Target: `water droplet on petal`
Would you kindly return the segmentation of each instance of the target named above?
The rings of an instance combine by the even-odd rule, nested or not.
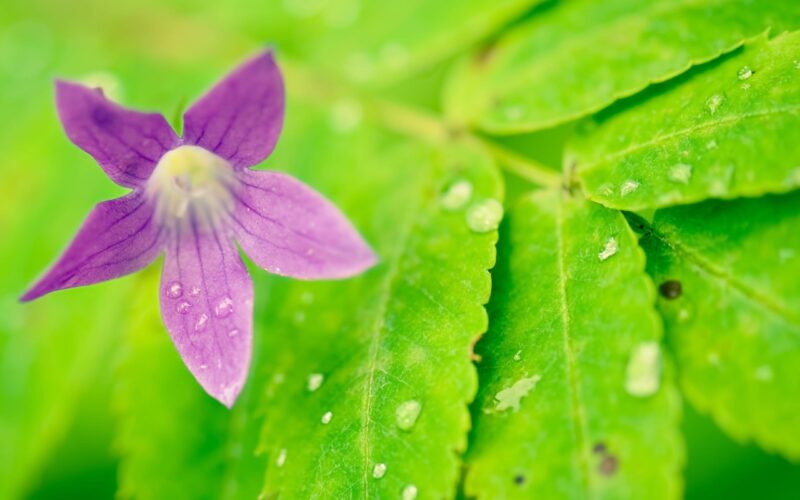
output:
[[[531,377],[526,377],[519,380],[509,387],[498,392],[495,397],[496,404],[494,410],[498,412],[504,411],[510,408],[515,412],[519,410],[521,401],[527,395],[534,389],[536,385],[541,379],[540,374],[536,374]]]
[[[623,182],[620,188],[620,196],[625,197],[634,192],[638,189],[640,185],[638,181],[632,180],[627,180]]]
[[[331,420],[333,415],[331,411],[327,411],[321,418],[321,423],[327,425]]]
[[[421,404],[415,400],[410,400],[402,403],[398,406],[395,413],[396,415],[396,425],[402,430],[410,430],[415,424],[421,411]]]
[[[445,210],[454,211],[461,209],[467,204],[472,196],[473,190],[473,185],[467,180],[461,179],[452,183],[442,195],[440,198],[440,203]]]
[[[199,295],[200,293],[200,288],[196,286],[192,286],[189,293],[190,296],[195,297]]]
[[[473,232],[484,233],[497,229],[503,216],[503,207],[497,200],[489,199],[476,204],[470,207],[466,214],[467,225]]]
[[[610,237],[606,242],[604,247],[598,254],[598,258],[600,261],[604,261],[616,254],[618,251],[618,243],[615,237]]]
[[[377,479],[383,478],[386,472],[387,468],[386,464],[382,463],[378,463],[373,466],[372,476]]]
[[[206,327],[209,317],[204,313],[198,317],[194,327],[195,331],[199,332],[203,330]]]
[[[219,301],[215,307],[214,313],[216,317],[221,318],[227,317],[232,313],[234,309],[233,304],[233,300],[229,297],[226,296]]]
[[[750,78],[753,74],[753,71],[747,66],[743,66],[745,67],[740,68],[737,74],[739,80],[746,80]]]
[[[629,360],[626,371],[625,389],[630,395],[638,397],[645,397],[653,395],[658,389],[660,384],[661,362],[661,356],[659,342],[651,341],[646,341],[638,345],[633,351]]]
[[[307,383],[307,388],[309,392],[313,392],[317,390],[322,384],[324,380],[324,375],[319,373],[313,373],[308,376]]]
[[[238,329],[233,329],[228,332],[228,336],[230,337],[234,337],[238,335],[240,333]]]
[[[692,166],[687,164],[682,163],[678,163],[670,169],[668,177],[670,181],[683,184],[688,184],[691,178],[692,174]]]
[[[182,296],[183,292],[183,288],[180,282],[173,282],[168,286],[166,291],[167,295],[171,298],[178,298]]]
[[[714,94],[706,100],[706,105],[712,115],[715,114],[718,109],[723,102],[724,101],[724,97],[718,94]]]
[[[190,303],[186,301],[181,301],[183,302],[178,303],[176,307],[176,311],[181,314],[188,314],[192,307]]]
[[[403,489],[402,494],[402,500],[415,500],[417,496],[418,492],[417,488],[414,484],[409,484]]]
[[[286,461],[287,454],[287,450],[284,448],[279,451],[279,452],[278,456],[276,460],[276,465],[279,467],[283,467]]]

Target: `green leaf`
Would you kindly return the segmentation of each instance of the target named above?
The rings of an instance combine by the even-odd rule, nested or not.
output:
[[[469,419],[468,406],[478,386],[470,355],[472,341],[488,327],[483,304],[488,301],[497,225],[502,214],[496,210],[503,191],[498,172],[480,149],[460,144],[431,147],[391,134],[349,115],[346,121],[337,105],[330,111],[290,101],[286,134],[267,168],[292,166],[291,172],[328,196],[343,208],[378,251],[382,262],[362,277],[340,281],[311,283],[267,276],[257,269],[256,357],[246,390],[231,415],[196,388],[155,320],[149,329],[135,328],[131,358],[126,363],[122,410],[125,493],[142,498],[169,498],[179,484],[191,483],[188,497],[251,498],[257,492],[289,498],[395,497],[416,487],[421,497],[445,498],[454,495],[461,465],[457,452],[465,450]],[[158,450],[171,450],[165,459]]]
[[[650,99],[635,99],[613,112],[599,118],[599,126],[584,131],[571,146],[573,160],[566,160],[577,167],[577,174],[589,198],[610,207],[634,210],[695,202],[709,197],[728,198],[786,191],[800,185],[800,149],[789,146],[800,142],[800,84],[800,32],[792,32],[771,40],[761,37],[747,44],[745,48],[718,62],[694,70],[683,78],[659,87]]]
[[[255,0],[235,0],[239,7],[229,23],[234,29],[251,33],[255,39],[280,40],[291,53],[318,67],[357,83],[378,84],[396,81],[428,67],[489,35],[543,0],[408,0],[400,2],[379,2],[356,0],[310,1],[300,0],[286,0],[276,5],[267,18],[252,15],[252,10],[263,9],[263,2]]]
[[[709,201],[702,204],[657,211],[652,226],[641,241],[648,254],[648,270],[664,290],[657,306],[665,319],[668,340],[675,356],[684,393],[697,408],[710,414],[724,430],[739,440],[754,440],[761,446],[796,460],[800,458],[800,403],[797,397],[797,385],[800,375],[800,260],[800,192],[785,195],[727,202]]]
[[[474,426],[467,458],[466,494],[482,498],[679,498],[681,491],[680,469],[683,461],[683,446],[679,433],[680,400],[660,350],[661,324],[653,306],[655,291],[644,270],[644,257],[622,215],[584,200],[567,197],[558,192],[540,192],[524,197],[510,213],[501,229],[497,268],[493,272],[494,290],[489,308],[491,329],[478,345],[480,389],[473,410]]]
[[[447,112],[454,120],[467,123],[493,133],[516,133],[551,127],[602,109],[618,99],[636,93],[652,83],[675,77],[695,64],[710,60],[740,45],[744,40],[772,26],[775,30],[800,26],[800,14],[793,1],[783,0],[755,3],[750,0],[616,0],[599,2],[595,0],[577,0],[553,3],[523,24],[501,36],[496,43],[462,61],[453,72],[445,95]]]

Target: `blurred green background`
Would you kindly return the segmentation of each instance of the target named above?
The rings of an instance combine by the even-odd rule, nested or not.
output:
[[[29,283],[45,269],[70,240],[81,221],[95,203],[118,195],[123,191],[108,180],[90,158],[69,143],[56,120],[52,90],[53,77],[63,77],[103,86],[109,96],[131,107],[161,111],[174,124],[183,108],[235,63],[267,44],[274,45],[280,55],[324,72],[342,63],[329,57],[326,46],[365,47],[392,36],[391,2],[373,1],[365,8],[384,10],[386,21],[367,30],[346,30],[332,39],[328,28],[347,24],[362,6],[355,0],[233,0],[221,2],[178,0],[103,1],[3,0],[0,9],[0,252],[0,479],[0,493],[33,498],[111,498],[116,493],[116,468],[112,395],[116,389],[114,373],[123,343],[121,328],[136,293],[136,277],[55,294],[24,306],[16,300]],[[748,445],[738,445],[722,435],[709,420],[686,409],[684,426],[688,442],[687,498],[800,498],[800,468]],[[382,91],[382,95],[435,111],[446,62]],[[557,166],[563,133],[558,130],[513,139],[520,150],[533,151],[540,161]],[[509,177],[510,198],[518,181]],[[266,279],[260,272],[253,279]]]

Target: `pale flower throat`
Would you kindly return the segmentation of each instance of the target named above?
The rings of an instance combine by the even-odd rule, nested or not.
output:
[[[231,166],[222,158],[198,146],[186,145],[172,150],[163,155],[147,183],[146,192],[149,198],[155,202],[155,216],[157,221],[168,229],[190,229],[193,223],[198,230],[217,229],[234,207],[233,191],[236,187],[237,179]]]

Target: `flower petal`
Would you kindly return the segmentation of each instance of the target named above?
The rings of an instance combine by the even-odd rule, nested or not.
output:
[[[162,155],[179,144],[179,139],[165,119],[158,113],[144,113],[124,108],[106,99],[101,91],[65,81],[56,81],[56,102],[59,116],[67,135],[73,143],[92,156],[114,182],[126,187],[136,187],[144,184]]]
[[[276,144],[283,125],[285,99],[283,79],[274,59],[272,51],[266,51],[237,68],[194,104],[184,115],[184,143],[200,146],[226,159],[234,166],[244,168],[260,163],[271,153]]]
[[[142,194],[135,192],[124,197],[100,203],[91,212],[79,230],[76,237],[56,264],[22,297],[22,301],[29,301],[56,290],[97,283],[129,274],[145,267],[157,257],[162,248],[162,233],[153,220],[153,207]]]
[[[292,177],[278,172],[245,170],[239,173],[241,187],[234,195],[236,199],[236,208],[232,216],[236,237],[244,250],[258,265],[273,273],[303,279],[332,279],[348,277],[359,273],[375,264],[376,256],[343,214],[332,204],[321,195]]]
[[[235,245],[231,240],[217,233],[200,233],[194,223],[194,231],[174,237],[167,249],[159,295],[163,319],[174,343],[185,364],[201,385],[210,395],[229,407],[233,405],[246,380],[251,353],[252,311],[253,287],[250,277],[240,258]]]

